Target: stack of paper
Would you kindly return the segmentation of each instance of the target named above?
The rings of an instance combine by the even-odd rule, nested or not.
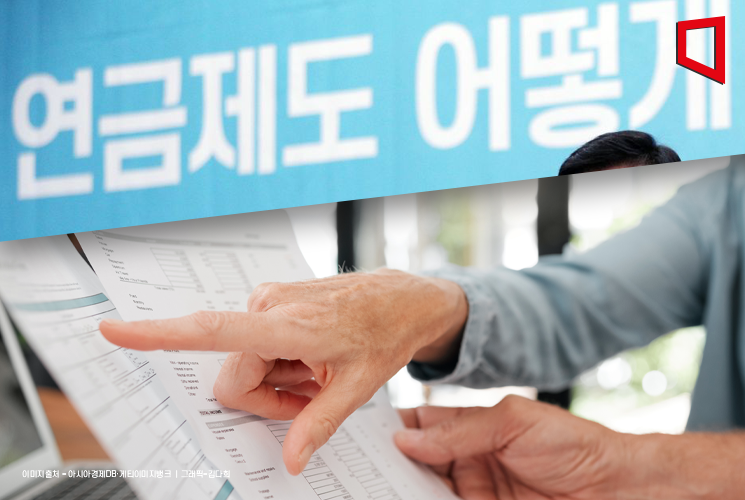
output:
[[[230,471],[230,478],[140,481],[134,485],[141,498],[231,498],[260,499],[400,499],[423,500],[456,498],[430,471],[406,459],[396,448],[391,437],[403,425],[382,391],[347,420],[327,445],[318,450],[300,476],[288,474],[282,460],[282,442],[291,422],[274,421],[219,405],[211,391],[226,353],[174,351],[140,354],[110,345],[97,330],[98,321],[119,314],[125,320],[159,319],[183,316],[199,310],[244,311],[252,288],[265,281],[286,282],[313,277],[300,252],[285,212],[276,211],[77,234],[78,238],[98,277],[94,276],[64,237],[0,244],[0,293],[47,365],[114,458],[124,467],[150,467],[156,455],[159,469],[201,467],[207,472]],[[115,405],[132,405],[127,411],[112,410],[113,415],[87,401],[97,400],[98,393],[106,393]],[[145,442],[156,448],[147,453],[139,448]],[[186,481],[198,482],[199,487],[184,486]],[[129,429],[139,429],[140,435],[128,435]],[[66,351],[48,348],[54,342]],[[160,488],[158,495],[145,484]],[[158,420],[174,422],[170,428]],[[193,463],[184,460],[191,453]]]

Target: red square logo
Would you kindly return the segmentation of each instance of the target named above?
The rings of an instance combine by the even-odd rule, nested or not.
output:
[[[677,23],[677,60],[677,64],[683,67],[721,84],[725,84],[725,16],[718,17],[681,21]],[[714,28],[715,54],[715,62],[714,67],[710,67],[687,57],[686,51],[687,49],[687,31],[706,28]]]

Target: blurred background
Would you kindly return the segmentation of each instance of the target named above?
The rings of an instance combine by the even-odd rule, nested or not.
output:
[[[302,252],[317,276],[331,276],[343,270],[372,270],[382,266],[414,272],[450,265],[520,269],[534,266],[542,255],[585,251],[621,231],[634,227],[646,214],[672,197],[680,186],[728,165],[729,157],[481,186],[288,209]],[[578,377],[572,386],[558,393],[539,393],[529,386],[475,390],[452,386],[425,386],[412,379],[404,369],[388,383],[390,398],[396,407],[410,407],[426,404],[445,406],[492,406],[509,393],[540,399],[569,408],[571,412],[619,431],[637,433],[658,432],[683,433],[690,408],[690,396],[696,380],[706,332],[699,326],[669,333],[644,348],[623,352]]]

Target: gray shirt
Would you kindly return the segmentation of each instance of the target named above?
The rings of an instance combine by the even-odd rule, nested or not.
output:
[[[567,387],[577,375],[622,350],[644,345],[673,329],[704,324],[707,334],[701,369],[694,392],[688,430],[745,428],[745,325],[742,317],[745,295],[743,288],[745,223],[745,156],[732,158],[731,166],[681,188],[673,199],[647,216],[639,226],[616,236],[584,254],[547,258],[531,269],[517,271],[501,268],[488,271],[453,267],[429,273],[458,283],[467,295],[470,309],[457,364],[449,374],[435,366],[411,363],[408,370],[418,379],[432,383],[454,383],[477,388],[505,385],[522,385],[554,390]]]

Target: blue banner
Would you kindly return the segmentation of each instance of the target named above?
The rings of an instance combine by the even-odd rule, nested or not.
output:
[[[742,15],[745,4],[728,0],[678,0],[506,2],[315,0],[274,0],[269,2],[172,0],[92,1],[0,0],[0,240],[15,239],[517,180],[555,175],[566,154],[600,133],[623,129],[642,129],[676,150],[684,160],[743,153],[745,87],[740,79],[743,35],[728,28]],[[726,16],[726,85],[716,83],[675,64],[675,24],[678,20]],[[688,34],[688,57],[712,65],[711,44],[704,29],[700,35]]]

